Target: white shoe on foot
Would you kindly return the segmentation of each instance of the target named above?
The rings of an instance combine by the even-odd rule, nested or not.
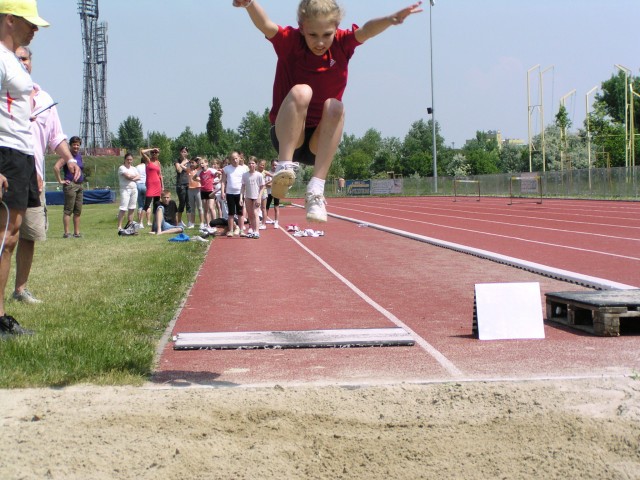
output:
[[[44,302],[34,297],[28,289],[24,289],[20,292],[14,292],[12,296],[14,300],[20,301],[29,304],[39,304]]]
[[[279,227],[279,223],[278,221],[274,221],[273,226],[274,224],[274,229],[278,229]]]
[[[282,162],[276,167],[276,171],[272,179],[272,197],[280,199],[285,198],[290,188],[294,183],[296,178],[295,172],[299,169],[299,164],[296,162]]]
[[[306,217],[307,221],[314,222],[327,222],[326,200],[323,195],[319,195],[307,192],[305,199]]]

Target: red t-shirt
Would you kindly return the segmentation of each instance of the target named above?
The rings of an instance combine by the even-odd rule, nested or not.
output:
[[[280,26],[277,34],[270,40],[278,56],[273,91],[273,106],[270,113],[270,122],[274,124],[281,104],[293,86],[300,84],[308,84],[313,91],[313,96],[307,113],[306,126],[311,127],[317,126],[321,119],[324,102],[330,98],[341,100],[347,84],[348,70],[348,63],[352,56],[356,47],[360,45],[355,36],[355,32],[359,27],[354,24],[351,30],[344,30],[338,29],[331,47],[323,56],[318,56],[309,50],[303,36],[298,28]]]
[[[200,180],[201,184],[201,192],[214,192],[214,183],[215,171],[210,168],[205,169],[207,170],[202,170],[199,175]]]

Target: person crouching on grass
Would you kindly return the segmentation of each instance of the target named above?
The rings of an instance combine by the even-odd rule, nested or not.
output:
[[[265,180],[263,175],[256,170],[256,159],[252,156],[248,162],[249,171],[244,173],[242,177],[241,198],[241,202],[244,201],[251,230],[247,235],[248,238],[260,239],[259,228],[259,213],[262,195],[265,188]]]
[[[164,190],[161,192],[160,201],[156,209],[154,218],[153,227],[150,233],[159,235],[164,234],[178,234],[183,232],[183,228],[177,225],[177,218],[178,206],[171,198],[171,190]]]
[[[251,20],[272,44],[278,57],[273,92],[273,104],[270,114],[272,143],[278,152],[278,168],[272,180],[272,197],[284,198],[296,179],[294,171],[298,168],[298,162],[313,165],[313,175],[307,187],[305,202],[308,221],[327,222],[326,202],[324,196],[325,181],[342,137],[344,122],[344,107],[341,100],[347,84],[348,64],[356,48],[369,39],[381,33],[391,26],[402,24],[408,16],[422,11],[418,2],[391,15],[367,21],[361,29],[355,25],[350,29],[343,30],[338,28],[344,12],[335,0],[301,0],[298,9],[298,27],[282,27],[273,22],[256,0],[233,0],[233,6],[245,8]]]

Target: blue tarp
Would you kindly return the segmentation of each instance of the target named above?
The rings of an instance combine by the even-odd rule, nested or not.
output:
[[[101,190],[84,190],[83,195],[83,205],[94,204],[115,203],[116,195],[115,191],[103,189]],[[64,205],[64,195],[62,191],[51,191],[46,193],[46,201],[47,205]]]

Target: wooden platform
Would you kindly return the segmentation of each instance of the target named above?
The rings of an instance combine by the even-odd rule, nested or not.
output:
[[[341,329],[298,331],[270,331],[236,332],[188,333],[179,333],[174,338],[174,350],[227,349],[308,348],[337,348],[383,346],[413,346],[415,342],[411,335],[402,328],[392,327],[388,328],[364,329]]]
[[[556,322],[600,336],[619,336],[621,319],[636,319],[640,323],[640,290],[607,290],[603,291],[558,292],[546,294],[546,312],[548,321]]]

